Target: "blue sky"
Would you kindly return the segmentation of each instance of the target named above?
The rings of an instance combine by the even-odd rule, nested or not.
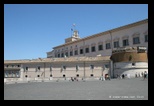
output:
[[[148,4],[4,4],[4,60],[30,59],[35,59],[40,57],[45,58],[47,57],[46,52],[51,51],[53,47],[63,44],[65,42],[65,38],[71,37],[71,29],[74,23],[76,24],[76,28],[79,32],[79,36],[82,38],[98,33],[112,29],[118,27],[125,25],[148,18]]]

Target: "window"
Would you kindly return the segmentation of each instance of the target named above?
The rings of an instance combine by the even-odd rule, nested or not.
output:
[[[78,55],[78,50],[75,50],[75,55]]]
[[[95,75],[92,74],[89,76],[93,77]]]
[[[80,54],[83,54],[83,49],[80,49]]]
[[[106,43],[106,49],[110,49],[111,48],[110,43]]]
[[[65,78],[65,74],[63,74],[64,79]]]
[[[25,70],[28,71],[28,67],[26,67]]]
[[[39,65],[36,69],[36,73],[38,71],[40,71],[40,67]]]
[[[135,66],[135,63],[132,63],[132,66]]]
[[[71,50],[70,52],[70,56],[73,56],[73,52]]]
[[[64,53],[63,54],[62,52],[61,57],[64,57]]]
[[[5,77],[8,77],[8,71],[3,72],[5,73]]]
[[[89,53],[89,48],[86,48],[85,51],[87,53]]]
[[[40,70],[40,66],[38,66],[38,70]]]
[[[133,44],[139,44],[140,42],[139,41],[139,37],[134,37],[133,40]]]
[[[95,46],[92,46],[91,48],[91,52],[95,52]]]
[[[64,70],[66,70],[66,66],[63,65],[61,68],[61,72]]]
[[[20,76],[19,71],[16,71],[16,77],[19,78]]]
[[[145,35],[145,42],[148,42],[148,35]]]
[[[63,69],[66,70],[66,66],[63,66]]]
[[[52,74],[50,74],[50,77],[52,77]]]
[[[105,68],[109,68],[109,65],[107,64],[105,64]]]
[[[76,71],[80,70],[79,69],[79,65],[76,65]]]
[[[52,66],[50,66],[50,73],[52,70]]]
[[[128,46],[129,44],[128,39],[124,39],[126,40],[123,40],[123,46]]]
[[[29,68],[27,67],[25,67],[24,72],[27,72]]]
[[[100,50],[98,51],[103,50],[103,45],[98,45],[98,50]]]
[[[114,48],[120,47],[119,46],[119,41],[115,41],[114,44]]]
[[[65,56],[68,57],[68,52],[67,53],[66,51]]]
[[[94,70],[92,69],[94,69],[94,65],[90,65],[90,69]]]
[[[58,54],[58,57],[60,57],[60,54]]]

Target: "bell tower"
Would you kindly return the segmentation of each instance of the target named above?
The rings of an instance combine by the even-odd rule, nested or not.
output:
[[[71,33],[73,30],[73,34],[71,34],[71,37],[65,39],[65,43],[66,43],[78,40],[80,39],[78,32],[75,28],[75,24],[73,24],[74,28],[75,29],[71,29]]]

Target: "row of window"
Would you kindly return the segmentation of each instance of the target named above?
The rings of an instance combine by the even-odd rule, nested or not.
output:
[[[56,57],[60,57],[69,56],[67,55],[73,56],[73,50],[68,53],[68,52],[63,53],[63,51],[60,55],[60,53],[56,53],[55,56]],[[133,44],[140,44],[140,38],[138,37],[133,37]],[[129,46],[129,39],[124,39],[122,43],[123,43],[123,46]],[[116,48],[120,47],[119,42],[120,41],[115,41],[114,44],[114,48]],[[104,50],[103,49],[103,44],[99,44],[98,47],[98,51]],[[106,49],[111,49],[111,42],[107,43],[106,44]],[[91,46],[91,52],[95,52],[96,50],[96,46]],[[85,49],[85,53],[89,53],[90,52],[89,47],[86,47]],[[80,54],[84,54],[84,50],[82,47],[79,51]],[[148,42],[148,35],[145,35],[145,42]],[[74,55],[78,55],[78,50],[74,50]]]
[[[63,65],[62,67],[61,65],[61,71],[62,71],[66,70],[67,66]],[[36,68],[36,72],[41,70],[41,67],[39,66],[37,67]],[[25,67],[24,72],[27,72],[29,69],[29,67]],[[79,66],[79,65],[74,66],[76,67],[76,71],[78,71],[80,67]],[[90,69],[93,70],[94,69],[94,65],[90,65]],[[107,64],[104,65],[105,68],[109,68],[109,65]],[[51,66],[50,66],[50,70],[51,72],[53,67]]]
[[[4,67],[9,68],[9,67],[13,68],[16,67],[20,67],[20,65],[4,65]]]
[[[20,76],[20,72],[18,71],[4,71],[4,77],[7,78],[19,78]]]
[[[62,77],[64,77],[65,79],[66,75],[64,73]],[[95,76],[93,75],[95,74],[90,74],[91,77]],[[76,74],[76,77],[79,77],[79,74]],[[51,75],[50,73],[50,77],[53,77],[52,73]],[[27,76],[29,75],[25,75],[25,78],[29,77]],[[40,75],[37,75],[37,77],[40,77]]]

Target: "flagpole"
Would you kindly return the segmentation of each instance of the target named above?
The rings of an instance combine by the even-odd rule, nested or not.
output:
[[[71,28],[71,38],[73,35],[73,28]]]

